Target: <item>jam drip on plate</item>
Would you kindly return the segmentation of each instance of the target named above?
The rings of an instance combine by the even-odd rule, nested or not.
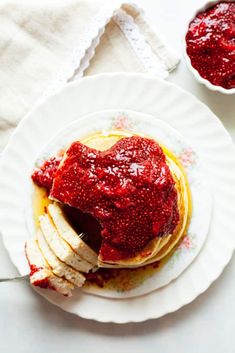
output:
[[[186,37],[187,51],[191,61],[192,66],[197,70],[202,77],[210,81],[212,84],[223,87],[227,89],[235,88],[235,2],[221,2],[205,11],[198,14],[190,24]]]
[[[100,251],[100,255],[103,261],[131,258],[147,245],[152,239],[172,233],[179,221],[179,214],[177,202],[177,194],[174,180],[171,174],[161,147],[153,140],[136,136],[123,138],[108,150],[102,152],[88,147],[79,142],[74,142],[67,151],[64,159],[55,173],[50,196],[64,204],[77,208],[85,213],[91,214],[100,224],[102,228],[101,235],[103,240]]]

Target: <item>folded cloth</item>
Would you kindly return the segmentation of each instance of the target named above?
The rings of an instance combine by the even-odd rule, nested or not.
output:
[[[103,72],[123,71],[146,72],[164,78],[176,67],[178,60],[165,46],[146,21],[142,11],[136,5],[114,0],[101,1],[81,0],[28,0],[2,0],[0,4],[0,21],[1,25],[0,40],[0,150],[4,147],[11,132],[23,116],[31,110],[33,106],[63,87],[67,82],[78,79],[84,75],[90,75]]]

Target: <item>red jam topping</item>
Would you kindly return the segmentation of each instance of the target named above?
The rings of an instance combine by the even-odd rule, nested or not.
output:
[[[190,24],[186,37],[187,49],[187,53],[190,57],[192,66],[197,70],[202,77],[210,81],[212,84],[223,87],[227,89],[235,88],[235,2],[221,2],[203,12],[199,13]]]
[[[50,284],[50,283],[47,277],[43,279],[39,279],[36,281],[34,281],[33,285],[38,287],[46,289],[48,288],[54,290],[56,289]],[[34,275],[34,274],[43,269],[40,267],[35,266],[37,265],[31,264],[30,265],[29,259],[28,261],[30,268],[30,277]]]
[[[41,267],[37,267],[36,265],[32,264],[29,263],[30,269],[30,276],[34,275],[34,274],[42,269]]]
[[[128,258],[134,256],[137,252],[145,247],[151,239],[172,233],[179,220],[179,216],[175,183],[171,174],[161,147],[153,140],[136,136],[121,139],[110,149],[102,152],[88,147],[79,142],[74,142],[66,152],[66,157],[55,174],[50,196],[63,203],[79,209],[83,212],[88,213],[97,219],[102,228],[101,234],[103,238],[100,254],[103,260],[115,260]]]
[[[52,185],[53,179],[57,170],[62,157],[53,157],[49,159],[39,168],[36,168],[33,173],[32,175],[32,179],[34,183],[41,187],[45,187],[48,191],[51,189]]]

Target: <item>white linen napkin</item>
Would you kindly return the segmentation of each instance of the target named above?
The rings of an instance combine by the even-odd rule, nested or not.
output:
[[[162,42],[145,19],[142,10],[135,5],[114,0],[101,1],[83,0],[39,0],[2,0],[0,4],[0,22],[1,26],[0,37],[0,150],[4,147],[10,134],[22,117],[31,110],[33,106],[63,87],[69,81],[78,79],[85,75],[90,75],[103,72],[123,71],[146,72],[164,78],[177,66],[178,59]]]

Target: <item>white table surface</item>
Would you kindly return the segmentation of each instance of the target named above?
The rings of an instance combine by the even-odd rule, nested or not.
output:
[[[209,353],[231,353],[235,351],[234,344],[235,320],[235,258],[233,258],[219,279],[202,295],[193,302],[177,312],[168,315],[160,319],[137,324],[116,325],[112,324],[102,324],[82,319],[67,313],[52,305],[39,296],[25,283],[0,283],[0,351],[6,353],[79,352],[84,353],[89,352],[104,353],[112,351],[112,353],[128,352],[195,353]],[[185,23],[195,8],[199,7],[203,2],[199,0],[136,0],[136,2],[144,7],[149,17],[164,36],[167,42],[181,55],[181,44]],[[169,80],[191,92],[208,105],[220,118],[235,141],[235,96],[226,96],[209,91],[197,83],[188,71],[182,58],[180,65],[172,74]],[[16,273],[11,263],[0,239],[0,277]]]

